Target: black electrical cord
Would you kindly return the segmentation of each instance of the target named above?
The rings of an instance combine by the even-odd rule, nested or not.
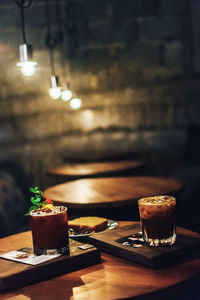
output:
[[[49,48],[49,52],[50,64],[51,74],[55,76],[55,61],[54,54],[53,50]]]
[[[64,61],[63,55],[62,55],[64,51],[63,48],[64,34],[62,29],[63,27],[61,13],[60,2],[56,0],[54,0],[55,6],[55,13],[56,19],[58,30],[56,33],[57,39],[59,43],[60,48],[59,46],[60,58],[59,56],[61,71],[62,69],[62,77],[65,78],[66,78],[65,64]],[[68,83],[67,85],[69,85]]]
[[[15,0],[16,4],[19,6],[21,14],[21,27],[22,31],[23,43],[26,44],[27,44],[26,38],[25,27],[24,13],[24,9],[30,7],[32,3],[32,0]]]
[[[50,67],[52,76],[53,75],[55,75],[55,62],[53,49],[55,48],[57,44],[57,40],[56,39],[52,34],[51,23],[50,19],[49,2],[48,0],[45,0],[45,8],[46,18],[47,32],[45,40],[46,47],[47,47],[49,51]]]
[[[55,4],[55,10],[56,20],[58,28],[58,32],[57,30],[56,35],[57,43],[59,43],[63,42],[64,38],[64,34],[62,30],[61,12],[60,9],[60,2],[56,0],[54,0]]]

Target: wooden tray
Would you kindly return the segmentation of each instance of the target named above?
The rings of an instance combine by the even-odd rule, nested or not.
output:
[[[180,260],[189,258],[199,253],[200,247],[200,239],[191,237],[190,236],[177,234],[177,240],[175,245],[167,247],[159,247],[153,248],[148,246],[144,244],[141,248],[134,248],[127,246],[121,244],[120,242],[123,238],[138,232],[141,231],[140,224],[133,224],[135,225],[124,226],[126,227],[117,228],[109,232],[103,232],[93,236],[89,236],[89,242],[97,247],[101,250],[110,254],[130,260],[139,263],[146,265],[153,268],[162,268],[178,262]]]
[[[82,245],[82,243],[70,239],[70,255],[63,255],[48,261],[35,266],[30,265],[16,262],[0,258],[0,290],[6,290],[20,287],[29,284],[48,279],[54,277],[69,273],[76,270],[96,264],[100,262],[100,251],[94,247],[86,250],[82,250],[77,247],[80,245]],[[16,248],[12,250],[17,250]]]

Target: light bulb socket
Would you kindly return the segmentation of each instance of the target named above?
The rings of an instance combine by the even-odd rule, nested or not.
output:
[[[51,87],[54,88],[59,87],[59,77],[54,75],[52,75],[51,78]]]
[[[20,62],[24,62],[31,61],[33,54],[33,50],[31,45],[23,44],[19,46]]]
[[[66,86],[69,91],[70,88],[70,83],[71,82],[67,81]]]

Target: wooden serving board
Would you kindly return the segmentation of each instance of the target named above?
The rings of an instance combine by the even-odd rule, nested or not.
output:
[[[0,258],[0,290],[6,290],[16,288],[47,279],[69,273],[76,270],[96,264],[100,262],[100,251],[95,247],[85,250],[79,249],[78,246],[83,244],[79,242],[69,239],[70,245],[70,255],[62,255],[58,257],[43,263],[34,266],[22,263],[15,262],[7,259]],[[17,250],[16,248],[12,250]]]
[[[159,247],[153,248],[148,246],[144,244],[139,248],[134,248],[121,244],[125,240],[124,238],[141,231],[140,224],[135,224],[119,228],[117,228],[109,232],[103,232],[93,236],[89,236],[89,242],[104,252],[136,262],[154,268],[162,268],[181,261],[181,260],[190,258],[197,254],[200,254],[200,239],[181,234],[177,234],[177,240],[175,245],[166,247]]]

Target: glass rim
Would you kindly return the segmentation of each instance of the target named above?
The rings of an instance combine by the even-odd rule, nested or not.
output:
[[[49,213],[43,214],[39,215],[41,214],[34,214],[38,211],[36,210],[34,210],[30,212],[30,216],[33,217],[45,217],[52,216],[60,214],[64,212],[67,212],[68,210],[68,208],[66,206],[62,205],[54,205],[54,207],[61,207],[62,209],[62,211]]]
[[[150,196],[141,198],[137,200],[138,204],[151,205],[152,203],[155,205],[161,205],[166,203],[170,201],[170,205],[172,203],[176,203],[176,198],[174,196],[168,195],[156,195],[154,196]],[[155,200],[159,201],[159,203],[153,203],[154,202],[150,200],[152,200],[156,201]]]

